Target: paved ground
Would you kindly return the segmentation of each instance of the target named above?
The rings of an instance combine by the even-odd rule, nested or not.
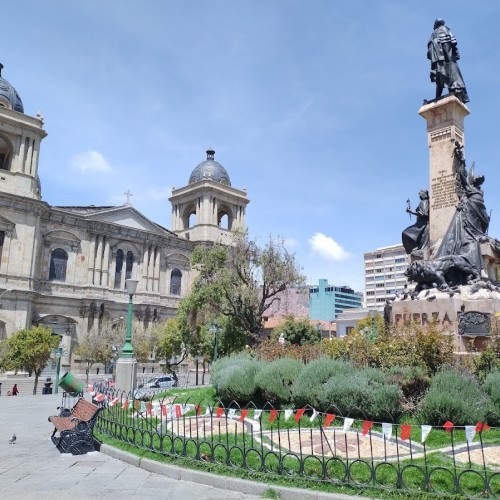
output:
[[[123,498],[157,499],[164,498],[198,500],[257,499],[269,486],[166,466],[147,460],[140,461],[133,456],[115,451],[109,447],[103,447],[103,452],[94,452],[80,456],[59,453],[50,439],[53,427],[47,420],[48,416],[57,414],[57,407],[61,402],[61,395],[25,396],[19,397],[0,397],[0,499],[67,499],[69,494],[72,499]],[[272,488],[280,491],[281,498],[285,500],[299,499],[303,500],[354,498],[341,495],[329,495],[303,490]],[[15,432],[17,439],[16,444],[9,444],[9,440]]]

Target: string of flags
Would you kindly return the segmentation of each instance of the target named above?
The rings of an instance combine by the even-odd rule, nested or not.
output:
[[[165,404],[158,401],[147,401],[134,400],[134,410],[140,415],[148,415],[158,417],[168,417],[177,419],[181,418],[190,411],[194,411],[198,417],[203,413],[200,405],[196,405],[184,403],[180,404],[169,403]],[[399,431],[397,437],[403,441],[410,439],[412,430],[414,426],[410,424],[395,424],[384,422],[378,423],[365,419],[362,423],[362,435],[367,436],[375,423],[381,425],[382,434],[385,439],[391,440],[395,426]],[[215,416],[218,420],[225,415],[228,419],[237,420],[243,422],[248,418],[249,408],[238,409],[234,408],[226,408],[221,406],[213,407],[207,405],[204,413],[205,417]],[[449,433],[458,428],[464,429],[467,442],[471,444],[476,434],[489,430],[490,426],[484,422],[477,422],[476,425],[456,426],[448,420],[442,427]],[[335,419],[339,418],[344,420],[342,428],[344,433],[350,431],[356,419],[348,417],[338,417],[334,414],[318,412],[310,407],[311,415],[307,417],[312,423],[319,415],[323,416],[323,428],[329,427]],[[303,417],[307,408],[278,410],[274,409],[267,410],[269,414],[269,423],[273,424],[279,413],[283,411],[285,423],[293,416],[297,424]],[[106,402],[108,406],[114,407],[121,403],[121,410],[127,410],[131,404],[128,398],[123,401],[117,397],[112,397],[101,393],[91,392],[94,400],[100,402]],[[420,425],[421,435],[420,442],[424,444],[434,426],[424,424]],[[254,409],[253,420],[259,420],[265,410],[259,409]]]

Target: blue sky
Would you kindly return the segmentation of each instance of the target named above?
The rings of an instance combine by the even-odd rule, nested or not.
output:
[[[248,190],[247,222],[250,236],[263,244],[270,235],[283,237],[302,266],[310,284],[321,278],[363,290],[363,252],[400,242],[400,231],[411,223],[405,209],[408,196],[416,207],[419,189],[428,187],[428,152],[424,120],[417,113],[423,101],[434,97],[434,85],[430,82],[426,46],[435,17],[443,17],[457,39],[462,58],[460,64],[471,101],[465,125],[467,162],[476,161],[476,172],[485,174],[485,201],[492,214],[490,235],[500,237],[500,178],[497,123],[500,107],[500,1],[462,0],[443,2],[416,0],[109,0],[105,1],[21,0],[2,5],[2,75],[16,87],[30,116],[42,111],[48,136],[42,144],[40,167],[43,200],[53,205],[119,205],[125,203],[124,191],[132,190],[132,204],[147,217],[169,228],[171,224],[169,190],[186,185],[193,168],[206,157],[205,150],[213,146],[218,161],[227,169],[234,187]]]

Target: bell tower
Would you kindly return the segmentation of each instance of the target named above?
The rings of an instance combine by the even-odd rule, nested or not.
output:
[[[246,191],[233,188],[228,174],[224,167],[214,159],[215,153],[214,149],[207,149],[207,159],[199,164],[192,172],[187,186],[179,189],[172,188],[172,195],[169,199],[172,205],[172,231],[188,239],[199,242],[216,242],[229,243],[234,232],[239,231],[244,232],[246,228],[245,213],[246,207],[249,202]]]
[[[41,191],[38,173],[39,154],[41,141],[47,135],[43,128],[42,116],[32,117],[25,114],[21,99],[14,87],[2,77],[1,72],[4,66],[0,64],[0,191],[19,196],[41,200]]]

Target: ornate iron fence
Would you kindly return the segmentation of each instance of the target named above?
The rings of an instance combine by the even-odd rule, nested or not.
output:
[[[201,401],[187,401],[179,402],[172,398],[149,401],[134,399],[133,395],[121,393],[104,387],[92,397],[106,408],[99,415],[95,430],[139,448],[169,456],[214,463],[233,468],[238,468],[280,476],[305,478],[309,480],[364,487],[464,495],[469,498],[482,497],[500,498],[500,428],[490,427],[484,422],[458,427],[447,421],[443,426],[414,425],[353,419],[339,414],[332,405],[331,412],[318,412],[311,407],[292,410],[279,410],[268,404],[260,408],[251,403],[242,408],[237,404],[211,406]]]

